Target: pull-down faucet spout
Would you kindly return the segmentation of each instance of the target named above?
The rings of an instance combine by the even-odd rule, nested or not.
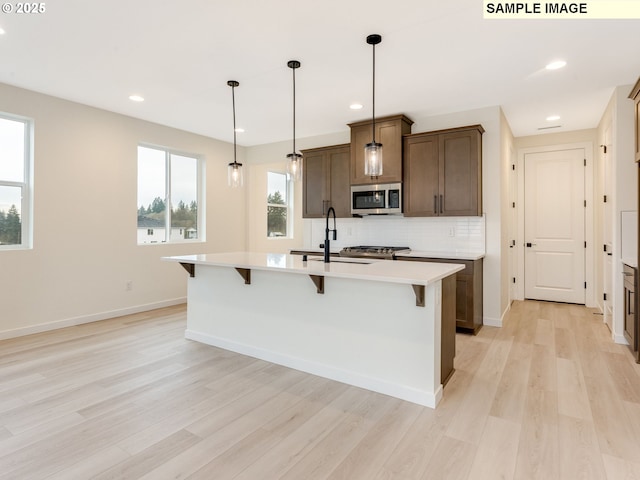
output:
[[[333,240],[337,240],[336,219],[336,214],[334,208],[330,207],[327,212],[326,221],[325,236],[324,245],[324,263],[330,263],[330,246],[329,233],[333,231]],[[331,231],[329,228],[329,220],[330,214],[333,214],[333,228]]]

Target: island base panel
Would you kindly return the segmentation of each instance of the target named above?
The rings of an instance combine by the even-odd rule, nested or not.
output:
[[[197,276],[188,279],[188,305],[187,338],[406,400],[434,408],[442,396],[441,373],[441,331],[442,281],[437,281],[425,287],[425,307],[416,306],[414,291],[402,284],[342,278],[325,279],[324,295],[319,295],[310,280],[300,275],[263,271],[252,271],[251,285],[246,285],[233,269],[211,266],[199,266]],[[451,334],[444,342],[451,348]]]

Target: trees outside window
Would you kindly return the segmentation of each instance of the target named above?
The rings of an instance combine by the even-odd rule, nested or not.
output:
[[[291,198],[290,191],[290,183],[286,174],[275,172],[268,172],[267,177],[268,186],[267,191],[267,237],[289,237],[290,208],[289,199]]]
[[[31,243],[30,222],[32,193],[31,188],[31,152],[32,134],[31,121],[21,118],[0,113],[0,249],[29,248]]]
[[[202,173],[202,162],[197,156],[179,153],[171,150],[154,147],[138,146],[138,191],[137,224],[139,244],[192,241],[201,239],[198,205],[202,203],[200,188]]]

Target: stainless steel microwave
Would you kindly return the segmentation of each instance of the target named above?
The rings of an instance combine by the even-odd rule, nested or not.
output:
[[[401,183],[389,183],[387,184],[365,185],[351,186],[351,211],[352,215],[387,214],[402,214],[402,187]]]

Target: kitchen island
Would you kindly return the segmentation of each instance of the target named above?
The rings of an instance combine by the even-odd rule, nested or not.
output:
[[[304,371],[434,408],[442,397],[443,384],[453,372],[453,357],[455,353],[455,273],[463,268],[459,265],[439,263],[395,262],[380,260],[334,259],[329,264],[316,257],[305,258],[297,255],[237,252],[166,257],[162,260],[178,262],[189,272],[186,338]]]

